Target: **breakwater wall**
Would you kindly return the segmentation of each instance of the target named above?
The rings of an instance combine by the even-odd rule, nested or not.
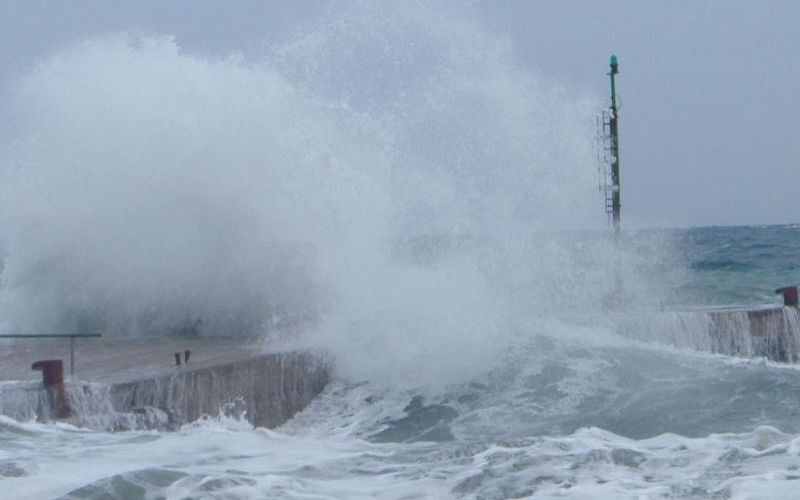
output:
[[[16,349],[14,360],[28,365],[28,371],[12,380],[0,382],[0,413],[17,420],[64,421],[78,426],[106,430],[152,429],[171,430],[205,416],[214,417],[222,415],[246,419],[255,426],[273,428],[283,423],[305,407],[328,383],[328,369],[324,360],[311,352],[260,353],[250,345],[234,340],[223,341],[199,340],[191,341],[179,340],[86,342],[78,359],[84,368],[75,379],[64,382],[70,413],[63,417],[55,414],[52,393],[43,386],[40,374],[29,375],[31,361],[41,357],[48,343],[26,348],[20,344]],[[178,347],[191,352],[191,361],[175,365],[172,356]]]
[[[612,328],[627,337],[649,342],[654,342],[739,357],[762,357],[776,361],[794,363],[800,362],[800,309],[793,306],[766,306],[754,308],[730,308],[675,311],[646,315],[619,316],[610,319]]]
[[[230,416],[244,417],[255,426],[273,428],[283,423],[305,407],[322,391],[328,380],[327,370],[319,358],[313,354],[291,352],[279,354],[266,354],[252,359],[191,371],[187,371],[169,376],[112,385],[109,392],[109,398],[114,410],[124,412],[142,411],[147,408],[155,408],[166,412],[172,425],[193,421],[204,415],[216,416],[222,412]]]

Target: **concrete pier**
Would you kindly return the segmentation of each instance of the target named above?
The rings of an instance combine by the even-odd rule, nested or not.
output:
[[[203,417],[224,415],[246,419],[254,425],[272,428],[282,424],[307,405],[323,390],[329,378],[325,360],[310,352],[266,353],[262,340],[249,338],[188,338],[130,339],[105,338],[75,340],[75,377],[67,377],[63,385],[66,403],[61,392],[43,384],[43,371],[32,370],[33,364],[41,368],[41,361],[64,360],[60,372],[69,373],[69,340],[60,339],[0,340],[0,414],[19,420],[58,420],[89,428],[109,430],[147,429],[170,430]],[[701,308],[637,315],[611,315],[602,320],[595,318],[590,322],[609,321],[608,327],[633,339],[739,357],[763,357],[774,361],[800,363],[800,309],[792,305],[760,307]]]
[[[800,362],[800,310],[793,306],[763,306],[750,308],[740,307],[689,309],[646,315],[619,316],[611,319],[611,327],[621,334],[634,339],[671,345],[739,357],[763,357],[774,361],[794,363]]]
[[[120,430],[139,428],[173,429],[206,415],[214,417],[221,414],[245,418],[255,426],[276,427],[304,408],[326,385],[328,376],[324,361],[314,354],[306,352],[265,353],[262,340],[245,338],[163,339],[104,339],[80,339],[75,346],[75,380],[67,379],[65,384],[70,410],[69,417],[59,419],[81,426],[99,429]],[[27,339],[14,341],[3,340],[0,350],[0,413],[19,420],[55,420],[52,401],[42,383],[42,373],[30,369],[33,362],[46,359],[64,359],[66,372],[70,352],[64,341],[48,339]]]

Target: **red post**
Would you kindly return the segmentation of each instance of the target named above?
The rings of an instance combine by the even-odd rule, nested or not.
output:
[[[798,307],[798,286],[788,286],[780,288],[775,291],[776,294],[783,294],[784,304],[786,306]]]
[[[51,408],[56,418],[65,418],[70,416],[71,410],[64,385],[63,374],[63,364],[62,360],[41,360],[32,364],[31,368],[34,370],[42,370],[43,384],[48,394]]]

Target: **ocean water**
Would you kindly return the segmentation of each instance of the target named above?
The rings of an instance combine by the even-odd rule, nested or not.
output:
[[[222,418],[195,422],[175,432],[135,431],[112,433],[55,423],[0,421],[0,474],[5,498],[526,498],[789,498],[800,475],[800,367],[758,359],[734,358],[659,344],[631,340],[601,325],[572,324],[563,318],[520,329],[506,339],[502,354],[481,369],[441,385],[388,379],[360,380],[346,369],[335,369],[333,382],[309,407],[276,430],[253,429],[247,422]],[[770,277],[790,278],[783,255],[799,235],[796,226],[697,228],[670,231],[689,262],[688,282],[708,287],[710,302],[725,304],[772,301]]]
[[[458,3],[411,1],[402,3],[338,2],[288,36],[260,40],[260,55],[187,53],[170,34],[110,33],[76,41],[47,55],[9,87],[0,146],[0,326],[4,332],[79,331],[115,336],[176,335],[259,335],[267,350],[312,348],[331,358],[332,382],[310,406],[277,430],[254,429],[242,420],[207,419],[172,432],[83,430],[63,423],[19,422],[0,416],[0,498],[391,498],[790,498],[800,475],[800,373],[795,365],[709,354],[677,334],[669,341],[617,331],[615,317],[646,318],[698,306],[779,304],[774,288],[798,282],[798,226],[696,228],[624,232],[618,244],[606,225],[595,173],[594,114],[606,104],[602,96],[587,95],[519,63],[523,42],[499,36]]]
[[[686,287],[687,300],[700,301],[721,305],[765,303],[773,302],[776,288],[796,284],[800,278],[800,259],[795,252],[800,239],[800,226],[790,225],[697,228],[676,231],[682,247],[686,249],[686,260],[691,270],[691,278]]]

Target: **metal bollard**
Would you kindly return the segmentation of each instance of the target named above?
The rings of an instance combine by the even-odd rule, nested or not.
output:
[[[43,377],[43,384],[47,392],[51,408],[56,418],[65,418],[70,416],[71,410],[64,385],[63,374],[63,364],[62,360],[41,360],[32,364],[31,368],[34,370],[41,370]]]
[[[774,292],[777,294],[783,294],[784,306],[798,307],[798,286],[787,286],[785,287],[779,288]]]

